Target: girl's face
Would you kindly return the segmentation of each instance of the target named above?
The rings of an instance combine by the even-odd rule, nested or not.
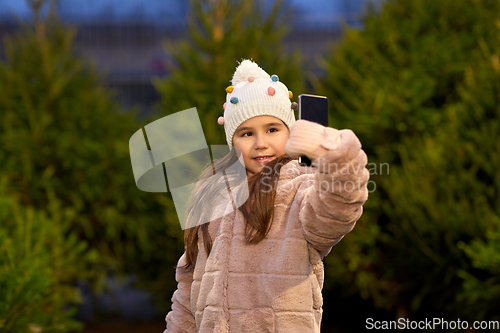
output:
[[[285,154],[285,145],[289,137],[289,128],[279,119],[272,116],[257,116],[247,120],[240,125],[235,132],[233,138],[233,145],[241,150],[247,172],[247,175],[252,175],[262,170],[264,164],[284,154]]]

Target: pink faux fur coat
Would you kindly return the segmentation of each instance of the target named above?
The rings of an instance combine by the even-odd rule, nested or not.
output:
[[[344,236],[351,231],[362,213],[362,206],[368,195],[366,185],[370,175],[366,167],[367,159],[356,136],[349,130],[340,131],[299,120],[292,126],[286,150],[289,155],[307,154],[317,167],[302,167],[295,159],[282,167],[277,188],[272,226],[267,237],[259,243],[250,245],[245,243],[245,222],[241,212],[236,211],[209,223],[209,232],[214,244],[209,257],[201,244],[195,267],[186,270],[179,267],[185,264],[185,255],[180,258],[176,274],[178,286],[172,297],[172,310],[166,316],[167,328],[164,333],[193,332],[253,332],[282,332],[291,333],[320,332],[323,299],[322,292],[324,278],[323,259]]]

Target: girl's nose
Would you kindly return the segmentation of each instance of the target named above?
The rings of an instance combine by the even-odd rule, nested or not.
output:
[[[254,149],[259,149],[268,148],[268,143],[264,136],[258,135],[256,137],[255,135]]]

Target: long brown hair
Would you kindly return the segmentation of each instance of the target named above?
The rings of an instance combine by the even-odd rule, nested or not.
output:
[[[184,236],[186,263],[182,268],[188,268],[195,265],[198,252],[199,230],[201,229],[205,251],[209,256],[212,246],[212,240],[208,231],[209,222],[199,225],[195,224],[202,219],[208,221],[207,217],[211,216],[214,204],[206,204],[221,190],[220,179],[210,176],[223,173],[221,171],[226,170],[238,160],[238,156],[234,148],[227,155],[205,168],[199,178],[207,181],[203,188],[196,188],[191,195],[187,210],[186,227]],[[285,154],[266,164],[262,170],[248,178],[248,198],[243,205],[239,207],[246,221],[245,230],[246,241],[250,244],[256,244],[263,240],[269,232],[274,211],[274,201],[276,193],[276,185],[278,181],[281,167],[285,164],[294,159]],[[198,206],[204,204],[203,208]]]

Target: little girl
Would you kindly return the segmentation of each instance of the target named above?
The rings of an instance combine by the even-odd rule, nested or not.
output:
[[[200,179],[225,170],[236,161],[244,162],[248,181],[248,198],[240,208],[230,199],[225,213],[207,223],[198,223],[203,216],[194,213],[198,203],[214,195],[209,191],[194,191],[188,213],[188,225],[195,226],[185,230],[185,252],[178,262],[176,276],[178,287],[172,298],[172,310],[166,316],[167,328],[164,333],[189,332],[319,332],[322,316],[324,270],[322,260],[345,235],[351,231],[362,213],[362,205],[367,200],[369,172],[366,168],[367,158],[357,138],[351,130],[338,130],[303,120],[295,120],[290,100],[292,94],[276,75],[270,76],[256,64],[244,59],[234,74],[231,86],[226,89],[227,94],[223,117],[219,118],[219,124],[223,124],[230,149],[229,154],[205,170]],[[300,166],[296,157],[305,155],[313,161],[312,167]],[[205,205],[202,215],[213,213],[213,206]],[[233,189],[234,198],[244,191],[237,191]]]

